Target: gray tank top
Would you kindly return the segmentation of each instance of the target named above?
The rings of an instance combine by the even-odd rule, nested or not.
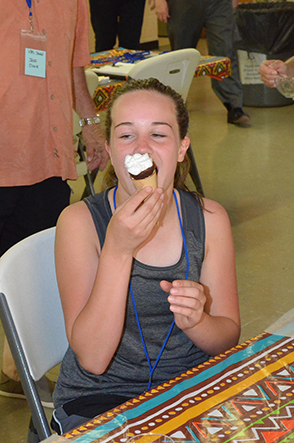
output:
[[[69,347],[63,360],[54,394],[54,401],[56,408],[81,396],[97,394],[114,394],[126,396],[130,398],[138,395],[146,390],[149,378],[149,369],[135,317],[131,298],[129,293],[127,304],[124,331],[118,348],[107,370],[102,375],[95,375],[85,370],[79,363],[78,359],[73,350]],[[146,265],[134,259],[131,277],[133,292],[143,334],[152,366],[156,360],[173,320],[173,315],[169,308],[167,294],[161,289],[159,284],[161,280],[185,279],[187,262],[183,247],[181,258],[176,264],[166,267],[158,267]],[[209,356],[194,345],[183,332],[175,325],[154,372],[152,382],[153,388],[199,364],[207,360]],[[205,228],[203,211],[198,201],[198,197],[187,192],[179,190],[184,232],[189,256],[189,280],[199,281],[205,249]],[[108,199],[109,189],[99,194],[85,199],[94,221],[101,246],[103,246],[107,227],[112,214]]]

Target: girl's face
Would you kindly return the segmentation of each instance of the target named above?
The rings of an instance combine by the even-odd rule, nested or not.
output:
[[[148,153],[157,167],[158,173],[158,186],[166,190],[173,187],[173,183],[177,162],[183,161],[186,152],[189,146],[190,140],[186,137],[180,141],[178,121],[177,123],[175,104],[172,99],[155,91],[132,91],[123,95],[117,99],[112,108],[112,123],[110,137],[110,144],[106,144],[106,148],[109,154],[117,176],[120,183],[129,194],[133,194],[136,189],[124,165],[124,161],[127,154],[132,155],[136,153]]]

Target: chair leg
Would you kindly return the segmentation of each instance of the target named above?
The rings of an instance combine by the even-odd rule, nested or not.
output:
[[[187,154],[189,158],[190,162],[190,175],[196,187],[196,188],[200,195],[205,196],[204,193],[201,181],[199,174],[194,156],[191,145],[191,143],[188,149]]]
[[[5,295],[0,292],[0,315],[3,326],[16,366],[29,407],[31,411],[34,422],[34,426],[41,441],[49,437],[52,433],[36,387],[36,385],[31,376],[29,367],[14,323]]]
[[[89,176],[88,181],[86,181],[85,175],[84,177],[87,185],[85,188],[81,199],[83,199],[91,194],[93,196],[95,193],[94,187],[93,186],[97,175],[99,171],[99,168],[96,168],[96,169],[90,172],[88,172]],[[88,184],[89,182],[89,186]],[[89,191],[90,189],[90,193]]]
[[[41,441],[38,435],[34,425],[33,423],[32,416],[30,420],[28,434],[27,443],[39,443]]]
[[[97,167],[97,172],[95,176],[89,171],[88,170],[85,176],[84,174],[84,178],[86,185],[85,189],[82,196],[82,199],[90,195],[94,196],[95,194],[94,188],[93,184],[95,179],[98,172],[98,168]],[[79,141],[78,147],[78,151],[80,158],[80,160],[86,162],[86,158],[83,146],[83,144]]]

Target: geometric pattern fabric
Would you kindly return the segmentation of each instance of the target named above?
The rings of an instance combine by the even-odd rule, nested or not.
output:
[[[168,382],[153,389],[94,419],[64,436],[79,443],[126,443],[131,436],[149,432],[168,435],[177,443],[244,443],[287,443],[294,442],[294,339],[287,337],[263,333],[196,367]]]

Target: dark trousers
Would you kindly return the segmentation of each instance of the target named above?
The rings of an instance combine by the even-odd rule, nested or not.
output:
[[[119,46],[129,49],[139,49],[140,45],[140,38],[144,12],[145,0],[90,0],[91,20],[96,39],[96,52],[112,49],[116,42],[116,36],[118,36],[119,42]]]
[[[39,231],[55,226],[60,213],[69,204],[70,196],[70,189],[67,183],[57,176],[46,180],[40,183],[28,186],[4,187],[0,187],[0,256],[13,245],[25,238]]]
[[[220,100],[225,104],[229,104],[233,107],[242,107],[243,97],[243,89],[239,77],[239,73],[237,56],[233,46],[233,34],[235,27],[232,4],[232,0],[168,0],[170,17],[168,24],[168,33],[172,49],[195,48],[201,35],[202,29],[205,26],[209,54],[213,56],[224,56],[230,58],[231,62],[232,72],[231,76],[221,81],[214,79],[211,80],[213,90]]]

